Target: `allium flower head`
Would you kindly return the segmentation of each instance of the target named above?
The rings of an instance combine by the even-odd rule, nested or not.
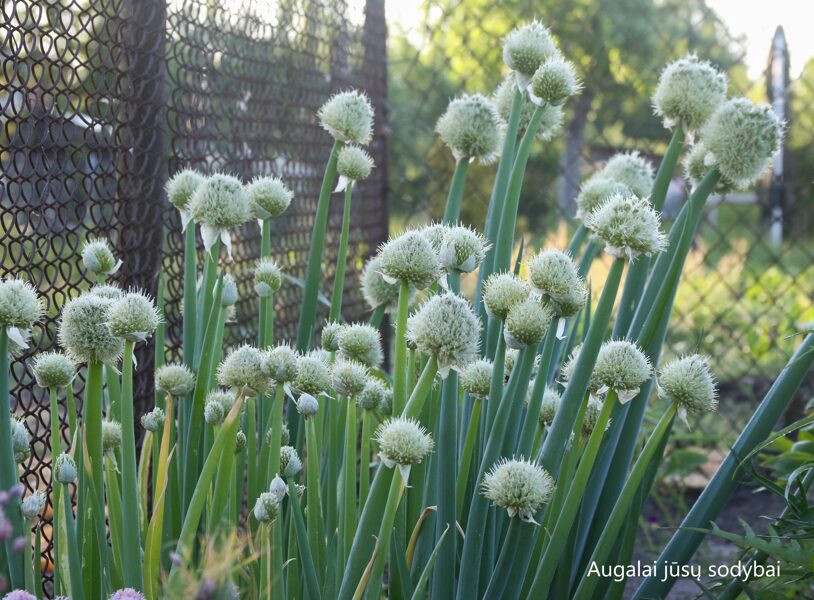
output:
[[[584,223],[605,245],[605,250],[609,255],[621,258],[626,256],[631,260],[640,255],[648,256],[663,251],[667,244],[667,239],[660,229],[660,219],[648,200],[634,196],[615,195],[592,212]]]
[[[538,417],[539,421],[542,426],[550,426],[554,419],[561,403],[561,395],[557,389],[551,386],[546,385],[543,396]]]
[[[122,445],[122,424],[116,421],[104,421],[102,424],[102,445],[105,452],[109,452]]]
[[[433,222],[420,227],[417,231],[426,238],[436,253],[440,253],[441,248],[446,235],[449,228],[446,224],[438,222]]]
[[[580,191],[576,199],[577,209],[576,216],[581,220],[585,221],[593,210],[599,207],[610,198],[616,195],[630,196],[631,192],[627,185],[605,175],[600,171],[591,177],[581,186]]]
[[[506,37],[504,41],[503,58],[508,67],[526,78],[531,78],[544,61],[555,56],[559,53],[547,27],[535,20],[512,30]]]
[[[445,234],[440,246],[439,257],[441,264],[447,271],[465,273],[473,272],[479,267],[489,247],[488,241],[482,234],[468,227],[462,226],[445,227]]]
[[[758,105],[745,98],[735,98],[721,104],[702,128],[700,138],[708,152],[704,160],[708,166],[717,166],[722,176],[739,188],[747,187],[764,173],[782,141],[783,126],[770,105]]]
[[[163,410],[159,407],[154,407],[152,410],[141,416],[141,424],[144,429],[153,433],[158,432],[165,422],[166,416]]]
[[[369,378],[363,390],[357,397],[357,403],[360,408],[370,411],[379,409],[382,403],[387,401],[388,397],[392,392],[388,386],[378,379],[373,378]]]
[[[42,306],[36,291],[27,281],[17,278],[0,279],[0,327],[8,329],[12,328],[22,330],[30,329],[42,314]]]
[[[483,288],[483,299],[485,309],[490,318],[505,320],[512,307],[528,298],[530,291],[528,285],[513,273],[493,273],[485,280]]]
[[[280,505],[280,500],[277,495],[271,492],[262,492],[256,501],[253,511],[255,519],[262,523],[268,523],[276,519],[279,513]]]
[[[281,216],[288,208],[293,198],[293,193],[279,177],[257,177],[246,186],[245,191],[254,217],[258,219],[264,219]]]
[[[38,490],[33,493],[24,499],[21,504],[21,511],[24,517],[31,520],[36,519],[42,512],[47,500],[45,494],[41,491]]]
[[[330,352],[335,352],[339,350],[339,338],[344,327],[344,324],[337,322],[326,322],[320,333],[320,343],[322,348]]]
[[[525,522],[534,522],[534,514],[550,499],[554,489],[554,482],[551,475],[535,462],[521,458],[517,459],[510,459],[502,458],[485,475],[481,485],[484,496],[496,506],[506,509],[510,519],[516,516]]]
[[[144,341],[154,333],[160,321],[160,317],[152,299],[140,290],[127,293],[118,300],[113,301],[108,311],[108,325],[113,336],[135,342]]]
[[[275,476],[269,485],[269,491],[277,497],[280,502],[286,496],[288,491],[288,487],[284,480],[278,475]]]
[[[204,420],[208,425],[213,426],[222,424],[226,416],[226,412],[222,404],[213,400],[206,400],[204,407]]]
[[[556,106],[561,105],[570,97],[578,93],[582,87],[579,81],[573,64],[559,56],[555,56],[544,61],[535,72],[529,85],[529,94],[532,102],[539,105],[548,104]]]
[[[247,396],[251,397],[265,393],[269,389],[270,381],[266,368],[263,353],[258,349],[248,345],[244,345],[229,353],[219,366],[217,374],[219,384],[225,387],[240,390]]]
[[[367,382],[369,372],[366,366],[356,361],[340,358],[335,361],[332,370],[332,385],[336,392],[344,396],[350,397],[354,397],[362,392]]]
[[[131,588],[125,588],[119,590],[115,592],[111,596],[109,600],[145,600],[145,596],[139,592]]]
[[[318,114],[322,127],[337,141],[367,145],[372,138],[373,118],[373,109],[367,96],[363,93],[353,90],[334,94],[320,109]]]
[[[310,417],[316,414],[319,409],[319,404],[315,397],[310,394],[302,393],[296,403],[298,413],[304,417]]]
[[[352,145],[346,145],[340,149],[337,159],[337,171],[340,176],[350,181],[360,181],[366,179],[370,174],[374,166],[374,162],[372,158],[365,150],[358,146]]]
[[[504,375],[507,379],[510,376],[517,362],[519,354],[519,350],[515,348],[507,348],[504,360]]]
[[[259,297],[269,297],[279,290],[283,281],[283,275],[281,270],[274,260],[268,257],[261,257],[256,264],[254,274],[254,288]]]
[[[69,455],[65,453],[61,453],[56,459],[54,469],[55,478],[59,483],[66,484],[73,483],[77,478],[77,469],[73,458]]]
[[[84,245],[82,251],[81,256],[84,267],[92,274],[112,275],[120,268],[122,261],[115,258],[108,244],[107,240],[101,239],[88,239]]]
[[[558,317],[569,317],[575,315],[584,305],[587,299],[587,291],[585,283],[578,273],[578,269],[569,255],[559,250],[553,249],[546,249],[534,255],[527,263],[530,281],[533,288],[542,295],[542,299]]]
[[[587,403],[581,426],[581,433],[583,437],[589,437],[597,425],[602,408],[603,407],[602,402],[592,397]],[[610,419],[605,425],[605,430],[607,430],[610,425]]]
[[[383,305],[387,311],[392,311],[397,307],[399,292],[399,285],[388,282],[382,274],[382,262],[381,257],[377,255],[369,259],[366,263],[361,275],[361,283],[363,296],[371,309],[375,309]],[[411,296],[415,289],[410,287]]]
[[[232,275],[227,273],[223,275],[221,298],[221,306],[225,308],[232,306],[238,302],[238,291],[237,284]]]
[[[84,294],[67,302],[63,307],[59,330],[59,339],[68,356],[77,363],[102,363],[111,364],[116,362],[122,353],[123,341],[112,334],[108,326],[109,314],[113,301],[90,294]]]
[[[19,589],[13,590],[6,594],[3,598],[3,600],[37,600],[35,596],[24,590]]]
[[[185,169],[178,172],[167,181],[165,188],[169,202],[174,206],[181,211],[187,211],[191,197],[200,184],[206,179],[201,173],[191,169]]]
[[[654,176],[652,164],[635,151],[615,155],[607,162],[600,172],[602,176],[611,178],[626,185],[632,194],[644,198],[649,197],[652,191]]]
[[[228,230],[237,227],[251,218],[251,204],[243,186],[239,180],[234,177],[223,174],[215,174],[205,180],[196,190],[190,199],[189,208],[192,219],[201,224],[201,234],[206,251],[209,252],[217,239],[220,238],[231,257],[231,240]]]
[[[331,388],[331,373],[328,367],[323,360],[313,355],[300,356],[297,363],[298,369],[297,375],[294,381],[292,387],[298,391],[308,393],[312,395],[317,396],[324,393]]]
[[[480,323],[468,301],[461,297],[451,293],[431,296],[408,320],[407,335],[415,344],[419,352],[437,358],[439,371],[444,378],[450,368],[461,369],[467,364],[477,359],[480,337]]]
[[[492,375],[494,366],[491,360],[487,359],[480,359],[467,365],[461,372],[460,377],[461,387],[471,396],[478,399],[486,399],[489,395]]]
[[[398,417],[387,420],[378,427],[374,438],[380,449],[380,455],[385,466],[391,468],[398,466],[406,482],[408,478],[409,468],[414,464],[420,463],[433,448],[433,441],[426,429],[415,420]]]
[[[65,387],[71,384],[76,375],[77,371],[76,366],[70,358],[63,354],[58,352],[47,352],[38,355],[34,360],[32,368],[33,373],[38,385],[43,388],[60,387]]]
[[[285,445],[280,448],[280,469],[283,477],[294,477],[302,470],[302,466],[300,458],[295,448]]]
[[[698,130],[725,99],[727,87],[727,76],[705,60],[701,61],[694,55],[689,55],[667,65],[662,72],[653,97],[653,106],[656,115],[663,118],[665,127],[683,126],[690,131]]]
[[[508,347],[520,349],[538,344],[544,337],[553,317],[552,313],[537,298],[530,298],[513,306],[506,317],[504,329],[504,338]]]
[[[710,166],[706,162],[708,151],[705,145],[699,141],[692,146],[685,157],[683,164],[685,173],[693,188],[697,187],[710,170]],[[722,175],[720,175],[714,189],[715,193],[722,194],[730,193],[737,190],[738,186],[733,183]]]
[[[610,340],[602,344],[599,351],[589,385],[590,392],[603,396],[608,391],[616,392],[621,403],[625,403],[637,395],[640,387],[652,375],[652,368],[649,360],[638,346],[631,342],[623,340]]]
[[[111,300],[118,300],[124,295],[124,291],[119,286],[114,283],[107,283],[109,284],[96,285],[91,288],[88,293]]]
[[[241,430],[236,433],[234,453],[239,454],[243,452],[246,448],[247,444],[247,438],[245,433]]]
[[[539,140],[548,141],[554,138],[561,131],[564,117],[562,105],[546,105],[541,107],[542,115],[535,138]],[[503,80],[494,93],[494,102],[500,118],[502,127],[506,126],[509,119],[514,95],[518,89],[516,76],[509,74]],[[537,106],[523,93],[522,104],[518,127],[518,132],[522,135],[526,131],[532,115]]]
[[[288,384],[296,379],[298,371],[299,358],[296,352],[288,345],[282,344],[266,352],[264,358],[264,368],[267,374],[275,383],[282,384]]]
[[[158,391],[175,396],[185,396],[193,391],[195,384],[195,376],[187,366],[182,364],[166,364],[155,370],[155,386]]]
[[[501,140],[498,115],[494,105],[489,99],[480,94],[461,96],[452,100],[436,125],[436,131],[442,140],[451,150],[456,160],[472,160],[477,159],[486,164],[493,162],[498,156]]]
[[[427,288],[438,279],[440,272],[440,266],[437,254],[428,240],[418,231],[412,230],[388,241],[379,249],[381,272],[387,282],[391,283],[406,282],[421,290]]]
[[[715,411],[718,405],[716,385],[709,368],[709,364],[706,358],[696,354],[683,357],[665,364],[660,370],[657,382],[658,395],[668,401],[677,402],[684,419],[687,412],[694,412]]]
[[[359,362],[369,367],[378,367],[383,359],[383,354],[379,330],[367,324],[356,323],[342,326],[338,341],[338,348],[342,357]]]

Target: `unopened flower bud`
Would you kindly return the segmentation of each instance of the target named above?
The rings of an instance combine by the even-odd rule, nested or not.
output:
[[[304,417],[310,417],[314,415],[318,412],[319,406],[318,402],[315,397],[307,393],[302,393],[296,403],[298,413]]]
[[[279,513],[280,506],[280,502],[276,495],[270,492],[262,492],[258,498],[255,504],[253,511],[255,518],[262,523],[268,523],[276,519]]]
[[[283,445],[280,450],[280,469],[283,477],[294,477],[302,470],[302,466],[300,458],[295,448],[287,445]]]
[[[122,263],[121,261],[116,259],[111,250],[106,240],[102,239],[92,239],[87,241],[83,247],[81,256],[84,267],[92,274],[98,274],[109,275],[113,274],[118,270]]]
[[[279,290],[283,282],[283,275],[281,270],[274,260],[268,257],[261,257],[256,264],[254,274],[254,288],[259,297],[267,297],[271,296]]]
[[[245,433],[242,430],[237,432],[235,440],[235,444],[234,453],[239,454],[243,452],[246,448],[247,444],[247,438]]]
[[[165,422],[166,416],[163,410],[159,407],[154,407],[151,411],[141,416],[141,426],[147,431],[154,433],[158,432]]]
[[[23,500],[21,504],[21,511],[24,517],[31,520],[36,519],[41,514],[46,502],[46,495],[41,491],[36,491]]]
[[[19,464],[28,459],[31,453],[31,447],[30,449],[31,439],[30,434],[23,420],[11,419],[12,433],[12,445],[15,463]]]
[[[77,469],[74,460],[69,454],[61,453],[57,458],[55,462],[54,471],[55,477],[58,482],[63,484],[67,484],[75,482],[77,478]]]
[[[225,274],[222,281],[221,302],[221,306],[225,308],[236,304],[238,300],[238,290],[237,285],[231,274]]]

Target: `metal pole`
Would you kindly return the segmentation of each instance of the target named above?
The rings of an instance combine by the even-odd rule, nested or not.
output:
[[[782,26],[778,26],[773,39],[770,63],[769,82],[772,105],[779,119],[784,122],[786,113],[786,92],[788,88],[788,69],[787,65],[788,57],[787,44]],[[770,208],[771,206],[770,241],[773,248],[779,248],[782,243],[783,235],[783,205],[785,188],[783,179],[784,157],[784,148],[782,144],[774,158],[769,194]]]

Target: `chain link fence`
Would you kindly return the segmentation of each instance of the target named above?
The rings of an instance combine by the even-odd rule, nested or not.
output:
[[[386,184],[386,32],[382,0],[295,0],[267,1],[63,0],[43,3],[3,0],[4,33],[0,46],[0,202],[2,217],[0,276],[18,274],[31,280],[46,301],[46,315],[33,332],[29,347],[12,364],[12,408],[32,432],[32,455],[22,466],[26,493],[50,487],[50,421],[47,392],[35,386],[27,363],[34,354],[55,347],[60,307],[92,284],[81,268],[79,253],[87,238],[106,237],[124,262],[115,279],[122,288],[142,287],[155,295],[163,266],[168,357],[177,354],[180,346],[183,242],[177,212],[167,204],[162,187],[168,175],[184,167],[231,173],[246,181],[257,175],[280,175],[297,194],[290,210],[274,223],[272,252],[292,280],[275,297],[280,341],[293,337],[301,294],[296,281],[303,276],[318,191],[332,140],[318,127],[315,111],[333,92],[354,87],[367,90],[378,116],[371,152],[379,168],[355,189],[344,312],[346,320],[360,319],[368,312],[357,281],[364,261],[387,235]],[[238,283],[240,296],[228,343],[255,340],[257,304],[250,277],[260,246],[257,223],[248,223],[233,238],[234,260],[229,269]],[[138,414],[152,403],[152,346],[140,347],[135,389]],[[326,279],[333,277],[342,203],[333,203],[323,272]],[[46,592],[52,575],[51,512],[48,507],[41,522],[42,564]],[[82,381],[73,386],[80,400]]]

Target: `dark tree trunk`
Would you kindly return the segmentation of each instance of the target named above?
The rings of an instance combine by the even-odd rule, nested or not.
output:
[[[561,215],[570,217],[574,215],[576,210],[575,200],[579,190],[581,175],[581,157],[587,120],[594,96],[586,90],[578,97],[574,110],[573,115],[566,128],[565,137],[565,148],[560,158],[559,165],[560,176],[557,197],[557,205]]]

